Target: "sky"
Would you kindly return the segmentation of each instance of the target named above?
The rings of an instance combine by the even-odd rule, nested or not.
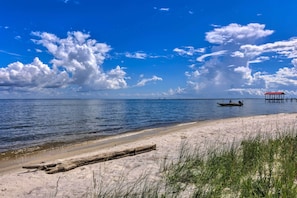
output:
[[[85,0],[1,0],[0,5],[0,98],[158,98],[246,98],[263,97],[266,91],[284,91],[287,97],[297,97],[297,0],[223,0]]]

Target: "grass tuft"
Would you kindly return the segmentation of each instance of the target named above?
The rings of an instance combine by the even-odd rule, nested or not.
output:
[[[166,174],[167,182],[179,192],[185,190],[184,186],[195,185],[193,197],[294,197],[297,192],[296,178],[297,176],[297,136],[289,133],[284,135],[269,139],[258,136],[255,138],[242,141],[240,146],[237,148],[232,144],[229,150],[210,150],[206,159],[202,156],[195,156],[183,162],[172,165],[168,170]]]

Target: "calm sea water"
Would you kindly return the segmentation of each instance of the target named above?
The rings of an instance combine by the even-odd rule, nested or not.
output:
[[[0,100],[0,152],[48,143],[74,141],[82,139],[94,138],[102,136],[118,134],[126,132],[185,122],[208,120],[233,117],[265,114],[286,113],[297,112],[297,103],[295,100],[281,103],[269,103],[262,99],[244,99],[244,107],[219,107],[216,102],[222,102],[222,100]]]

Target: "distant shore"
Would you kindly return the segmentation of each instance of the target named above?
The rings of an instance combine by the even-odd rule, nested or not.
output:
[[[297,113],[290,114],[277,114],[223,119],[217,120],[193,122],[158,128],[144,130],[137,132],[123,134],[97,140],[81,142],[64,146],[60,145],[55,148],[48,148],[44,150],[21,155],[16,158],[11,158],[0,161],[0,197],[50,197],[54,195],[56,197],[80,197],[94,193],[94,179],[100,179],[102,186],[108,185],[110,188],[124,177],[127,184],[136,180],[144,171],[150,175],[150,179],[156,181],[161,178],[160,166],[165,159],[174,162],[177,158],[182,145],[186,142],[193,147],[198,147],[203,149],[211,145],[223,146],[231,142],[237,142],[243,139],[254,136],[258,134],[273,135],[289,130],[296,129]],[[21,167],[25,165],[56,162],[62,162],[68,159],[72,159],[84,156],[91,156],[99,153],[103,153],[141,146],[150,144],[156,144],[157,150],[142,154],[80,167],[70,171],[49,175],[42,171],[36,170],[29,171]]]

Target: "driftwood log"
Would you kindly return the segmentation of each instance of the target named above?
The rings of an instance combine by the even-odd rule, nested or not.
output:
[[[43,164],[33,165],[23,166],[23,168],[28,169],[32,169],[43,170],[48,174],[53,174],[55,173],[68,171],[78,167],[90,164],[112,160],[135,155],[156,150],[156,144],[152,145],[150,145],[133,148],[127,149],[121,151],[117,151],[113,152],[100,154],[92,156],[86,157],[67,160],[64,161],[59,163]]]

